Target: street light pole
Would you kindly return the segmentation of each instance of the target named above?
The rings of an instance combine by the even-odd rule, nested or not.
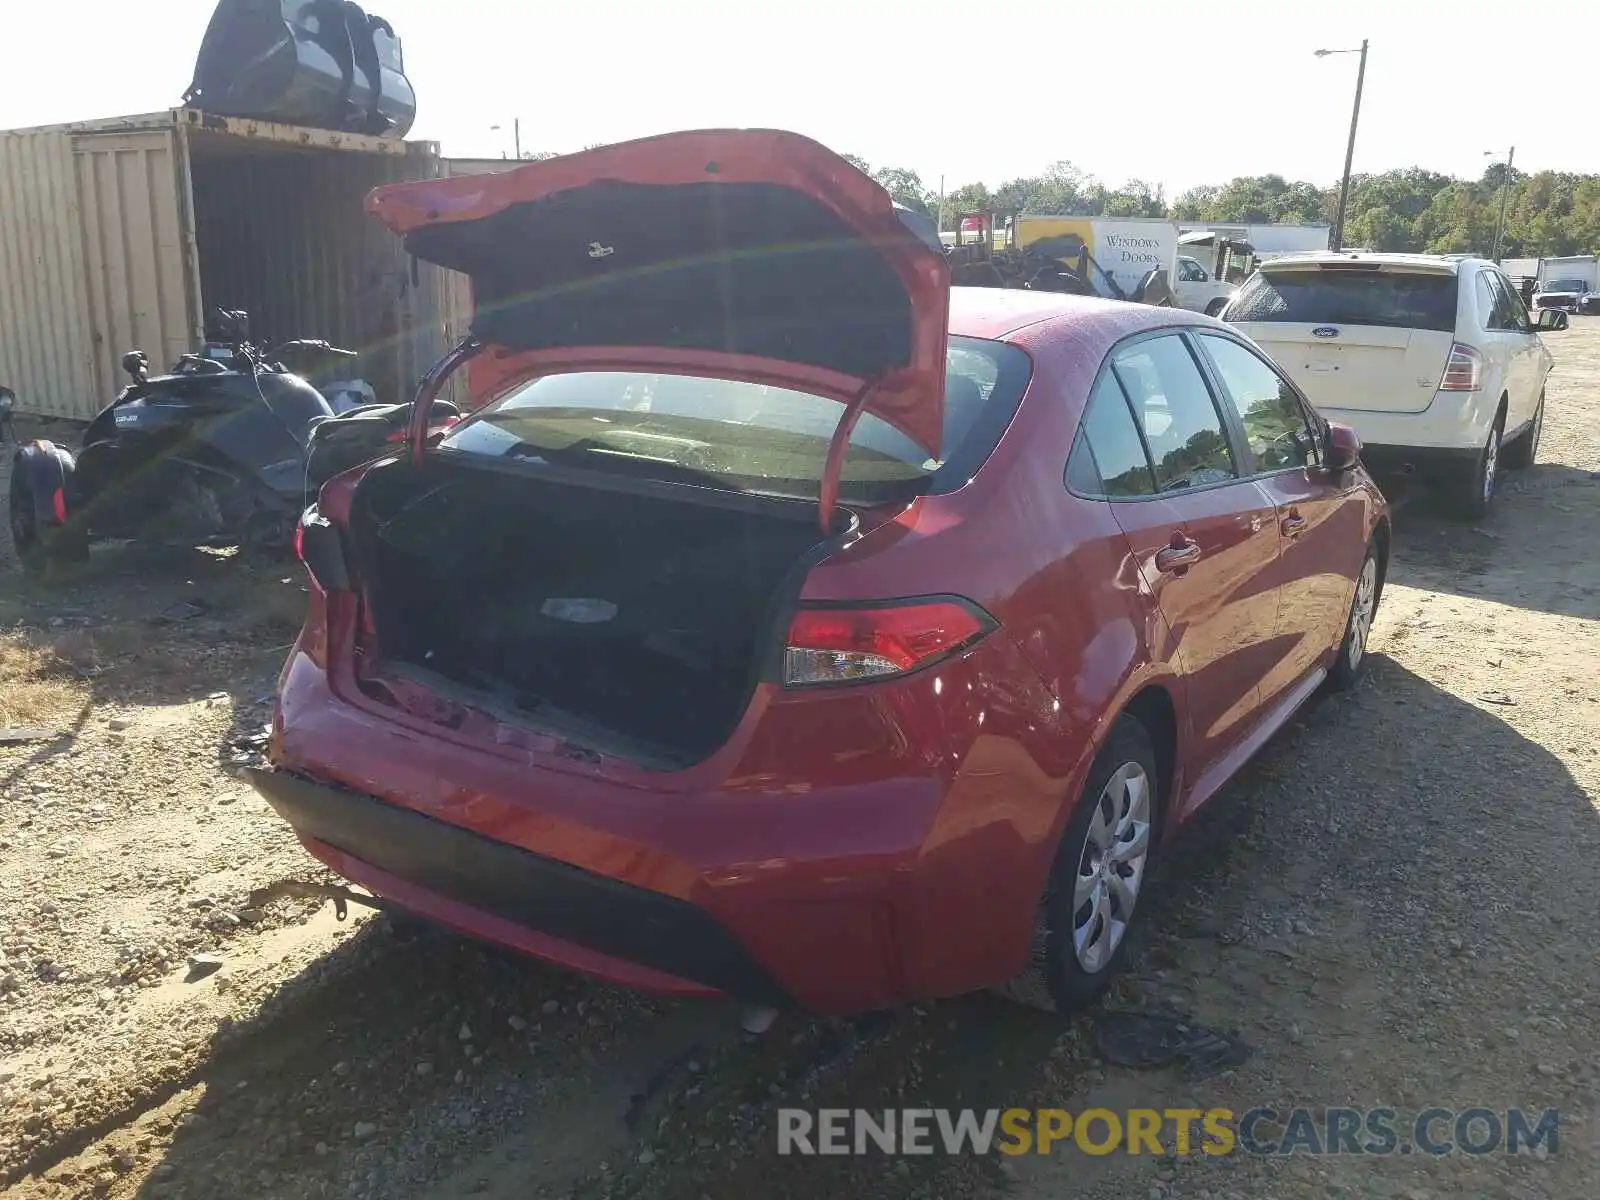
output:
[[[514,118],[513,126],[514,138],[514,148],[515,158],[520,162],[522,158],[520,136],[520,118]],[[489,127],[491,132],[500,132],[504,127],[499,124],[494,124]],[[502,150],[502,158],[506,157]]]
[[[1332,233],[1331,249],[1335,251],[1342,249],[1353,159],[1353,153],[1358,123],[1369,40],[1363,39],[1359,51],[1360,58],[1346,155]],[[1353,52],[1349,50],[1324,50],[1315,50],[1315,57],[1325,57],[1332,54]]]
[[[1500,265],[1503,234],[1509,190],[1513,174],[1515,146],[1511,146],[1508,152],[1506,166],[1501,185],[1501,200],[1494,239],[1492,256],[1495,263]]]

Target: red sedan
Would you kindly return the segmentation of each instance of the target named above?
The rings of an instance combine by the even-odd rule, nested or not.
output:
[[[271,757],[255,784],[319,860],[382,897],[458,929],[624,985],[844,1014],[1008,983],[1061,1009],[1086,1002],[1109,982],[1135,921],[1152,856],[1320,686],[1348,686],[1360,668],[1387,561],[1390,523],[1350,430],[1324,421],[1257,347],[1221,323],[1187,311],[1011,290],[950,289],[942,255],[902,223],[886,192],[820,145],[789,133],[717,131],[667,135],[479,176],[380,188],[368,205],[419,256],[472,277],[474,330],[424,383],[424,397],[463,362],[480,408],[453,429],[428,431],[423,402],[405,450],[331,481],[301,523],[300,550],[312,578],[310,613],[282,675]]]

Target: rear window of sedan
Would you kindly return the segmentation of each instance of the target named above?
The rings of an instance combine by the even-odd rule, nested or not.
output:
[[[804,392],[749,382],[656,372],[589,371],[552,374],[527,381],[488,405],[445,437],[440,449],[462,453],[545,461],[693,481],[739,490],[816,497],[831,438],[844,409],[836,400]],[[840,480],[841,498],[860,503],[880,502],[914,494],[955,490],[982,465],[1013,418],[1031,376],[1031,359],[1015,346],[984,339],[951,336],[948,345],[943,434],[937,459],[883,420],[864,413],[852,433]]]
[[[1381,326],[1452,332],[1456,325],[1458,278],[1456,274],[1411,272],[1389,268],[1340,266],[1332,269],[1313,268],[1259,271],[1245,283],[1225,314],[1229,322],[1286,323]]]

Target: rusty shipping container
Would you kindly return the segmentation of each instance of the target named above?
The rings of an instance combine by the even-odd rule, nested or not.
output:
[[[120,357],[131,348],[147,351],[153,367],[167,367],[201,340],[207,312],[216,307],[248,310],[256,339],[264,345],[294,337],[319,337],[363,351],[361,369],[384,399],[407,399],[414,382],[460,331],[460,286],[436,268],[409,260],[396,239],[363,212],[364,196],[380,184],[448,174],[436,144],[342,134],[177,109],[149,115],[0,132],[0,383],[15,389],[20,411],[88,420],[123,386]]]

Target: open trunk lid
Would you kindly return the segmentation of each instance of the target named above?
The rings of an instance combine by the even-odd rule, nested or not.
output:
[[[1457,320],[1459,276],[1445,265],[1338,261],[1264,266],[1244,285],[1225,317],[1270,354],[1319,408],[1391,412],[1422,412],[1431,404],[1450,356]]]
[[[372,192],[367,209],[403,238],[411,255],[470,276],[474,300],[471,336],[490,349],[474,365],[474,392],[488,396],[518,381],[552,370],[650,368],[772,384],[826,395],[845,405],[842,425],[863,411],[878,416],[935,456],[942,433],[949,276],[942,254],[898,212],[889,194],[840,156],[799,134],[765,130],[709,130],[666,134],[525,165],[507,172],[393,185]]]

